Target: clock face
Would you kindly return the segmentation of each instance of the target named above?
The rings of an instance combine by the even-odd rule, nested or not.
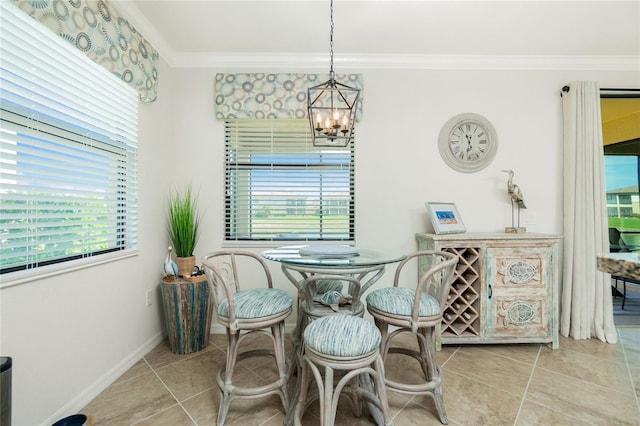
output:
[[[439,150],[444,161],[454,169],[465,173],[478,171],[486,167],[494,158],[497,148],[497,138],[495,130],[489,121],[483,117],[476,114],[467,113],[458,115],[449,120],[442,128],[439,139]]]

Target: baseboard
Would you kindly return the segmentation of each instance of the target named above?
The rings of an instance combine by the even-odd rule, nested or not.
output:
[[[124,373],[141,359],[161,342],[163,341],[166,335],[166,330],[163,330],[155,335],[115,366],[82,392],[62,407],[48,419],[39,426],[48,426],[63,418],[76,413],[94,399]]]

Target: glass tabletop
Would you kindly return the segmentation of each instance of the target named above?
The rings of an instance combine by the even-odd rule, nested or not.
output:
[[[262,256],[267,259],[288,264],[315,266],[338,267],[344,267],[373,266],[402,261],[406,257],[404,254],[398,253],[390,254],[377,251],[369,250],[347,245],[291,245],[268,250],[262,252]]]

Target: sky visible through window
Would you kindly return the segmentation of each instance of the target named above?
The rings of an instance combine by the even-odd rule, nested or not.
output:
[[[606,191],[613,190],[635,185],[638,185],[638,156],[611,155],[604,155],[605,181]]]

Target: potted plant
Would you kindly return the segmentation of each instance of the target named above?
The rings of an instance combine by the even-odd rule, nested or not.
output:
[[[176,255],[176,262],[178,266],[178,275],[181,277],[190,275],[196,263],[193,253],[199,237],[200,214],[195,196],[189,184],[183,194],[177,191],[170,195],[168,203],[169,235],[171,241]]]
[[[190,185],[183,192],[175,191],[168,198],[168,230],[172,246],[165,261],[164,271],[166,275],[160,284],[168,338],[171,351],[178,354],[186,354],[202,350],[208,346],[211,323],[213,300],[210,293],[206,279],[203,275],[192,276],[192,272],[196,263],[193,253],[199,236],[200,214],[195,196]],[[171,257],[172,250],[176,253],[177,275],[181,278],[174,279],[175,272]]]

